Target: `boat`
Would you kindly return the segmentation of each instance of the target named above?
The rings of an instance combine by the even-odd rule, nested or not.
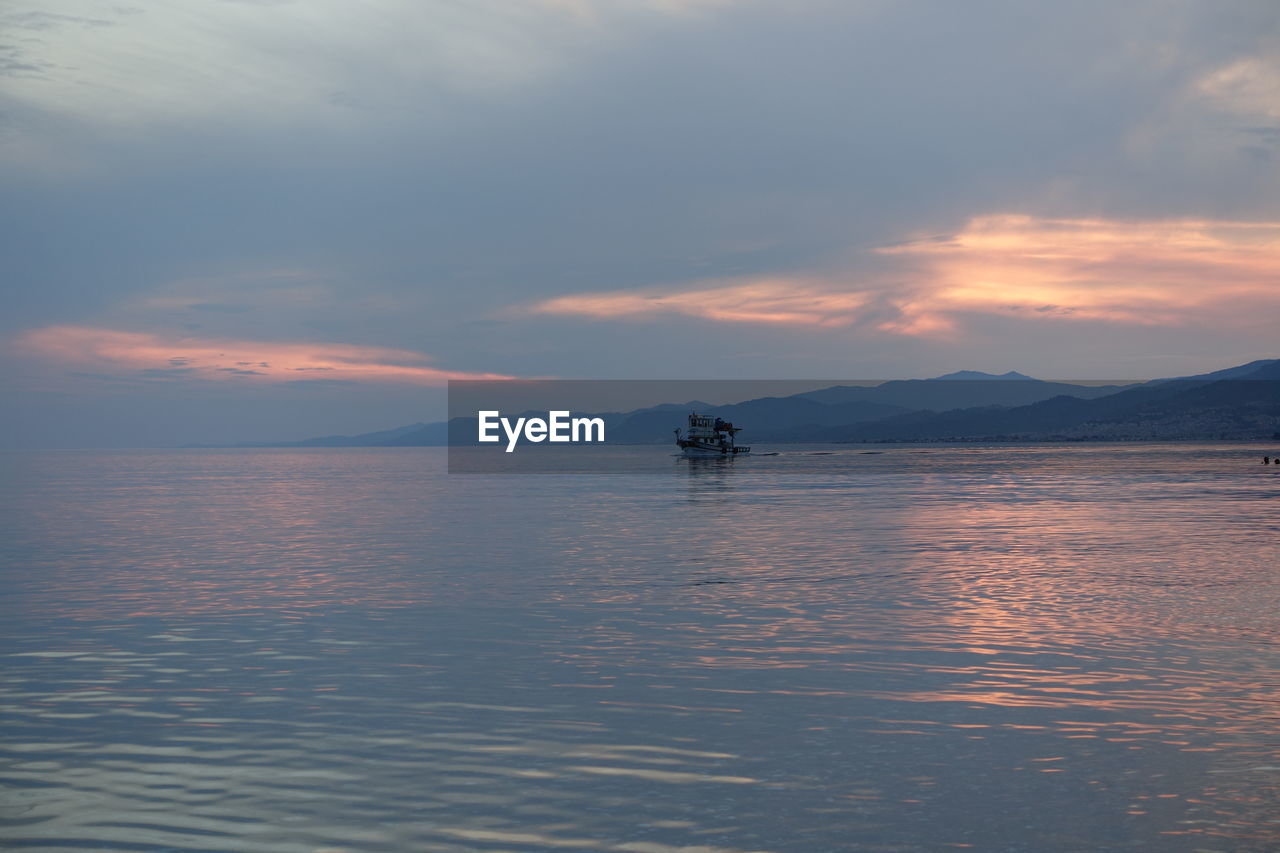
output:
[[[694,457],[717,456],[731,456],[750,453],[750,446],[737,446],[736,441],[736,434],[742,430],[720,418],[691,412],[688,416],[687,430],[682,437],[680,428],[675,428],[676,443],[686,456]]]

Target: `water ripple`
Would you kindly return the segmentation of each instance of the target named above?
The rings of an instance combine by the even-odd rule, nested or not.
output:
[[[3,652],[0,838],[9,850],[306,851],[608,850],[647,853],[946,849],[1268,851],[1280,844],[1280,633],[1274,504],[1280,480],[1260,473],[1253,450],[1215,445],[1050,448],[832,448],[820,456],[786,451],[743,464],[673,467],[670,476],[445,477],[435,450],[29,454],[5,457]]]

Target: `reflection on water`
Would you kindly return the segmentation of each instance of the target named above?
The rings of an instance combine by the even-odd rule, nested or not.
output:
[[[773,458],[671,460],[666,476],[444,476],[440,451],[225,451],[3,455],[4,661],[0,703],[7,739],[0,775],[0,844],[4,849],[194,851],[466,851],[595,850],[639,853],[860,850],[1273,850],[1280,842],[1280,700],[1276,504],[1280,472],[1256,464],[1262,450],[1209,445],[1052,448],[785,448]]]

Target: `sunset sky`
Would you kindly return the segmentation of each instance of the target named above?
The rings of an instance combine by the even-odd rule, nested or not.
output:
[[[1280,10],[1276,2],[1049,3],[670,0],[222,0],[139,0],[118,6],[85,0],[10,0],[0,12],[0,205],[5,310],[0,315],[4,410],[0,447],[168,445],[362,432],[442,417],[445,380],[498,377],[867,379],[925,377],[963,368],[1067,379],[1140,379],[1203,372],[1280,354]]]

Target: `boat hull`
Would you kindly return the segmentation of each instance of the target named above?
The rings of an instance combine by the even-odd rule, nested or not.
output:
[[[707,447],[685,446],[682,449],[684,455],[688,457],[717,457],[741,455],[747,454],[751,451],[749,447],[729,447],[725,448],[715,447]]]

